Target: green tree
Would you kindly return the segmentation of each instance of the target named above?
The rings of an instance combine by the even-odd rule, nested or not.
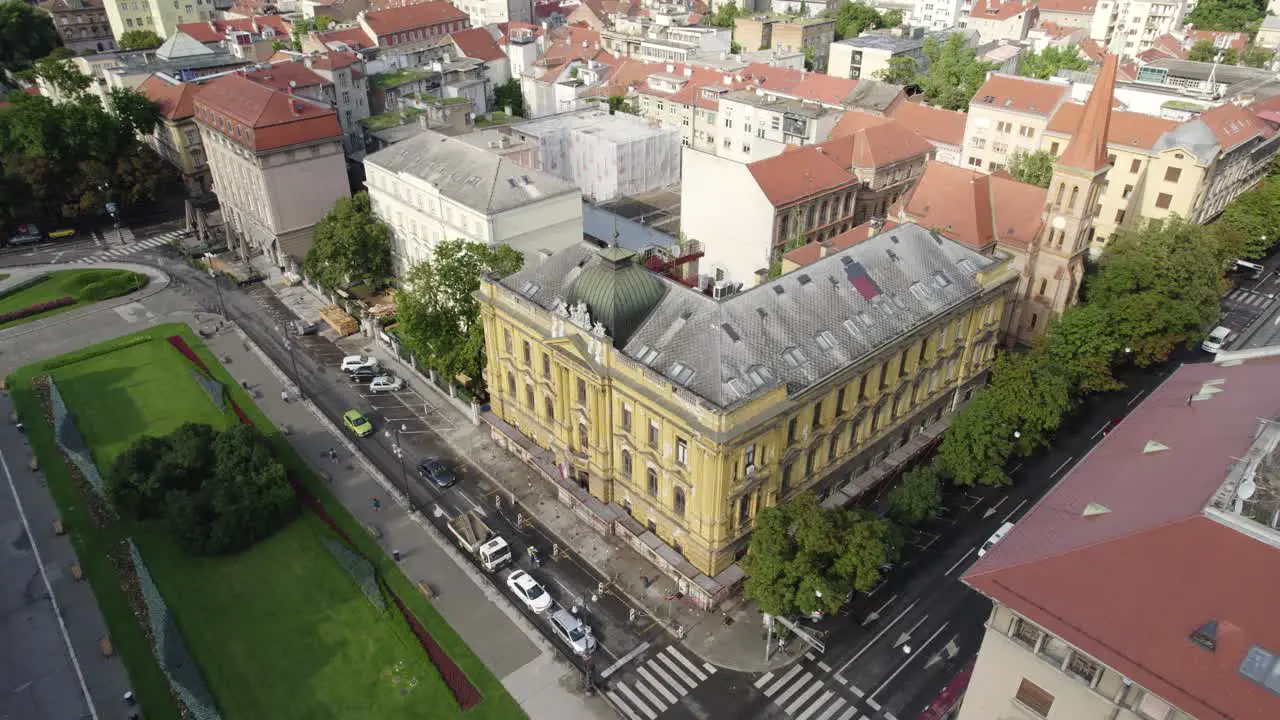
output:
[[[890,59],[885,70],[877,71],[875,79],[892,84],[905,86],[912,85],[918,73],[918,64],[914,58],[907,56],[898,56]]]
[[[885,28],[893,28],[902,25],[904,15],[902,10],[898,9],[894,9],[883,13],[881,19],[880,27]]]
[[[991,370],[991,387],[986,391],[1007,409],[1001,412],[1001,416],[1012,419],[1014,426],[1014,450],[1024,456],[1043,446],[1058,428],[1073,403],[1075,390],[1071,376],[1046,349],[1042,340],[1029,350],[1021,352],[1003,352],[997,356]]]
[[[1265,256],[1280,238],[1280,176],[1272,176],[1264,179],[1256,188],[1240,195],[1229,203],[1215,225],[1231,228],[1239,233],[1243,240],[1238,256],[1255,259]]]
[[[126,30],[121,36],[118,45],[121,50],[148,50],[160,47],[164,41],[158,34],[151,30],[143,29]]]
[[[1267,6],[1266,0],[1202,0],[1186,18],[1185,22],[1200,30],[1231,31],[1255,31],[1259,22],[1265,15]]]
[[[802,49],[804,69],[808,71],[813,71],[815,68],[815,60],[816,54],[815,49],[811,46],[804,46]]]
[[[1010,159],[1008,169],[1010,175],[1021,182],[1040,186],[1045,188],[1049,187],[1056,158],[1051,152],[1041,150],[1030,153],[1021,150],[1014,152]]]
[[[1106,306],[1102,304],[1083,303],[1068,309],[1051,327],[1047,334],[1047,352],[1065,372],[1072,385],[1081,392],[1090,393],[1121,389],[1122,385],[1113,377],[1112,366],[1123,350],[1124,346]]]
[[[833,10],[824,11],[824,15],[836,19],[835,36],[837,40],[856,37],[866,30],[885,27],[884,20],[880,13],[870,6],[861,2],[852,2],[848,0],[844,0]],[[901,12],[898,17],[901,22]]]
[[[1200,337],[1206,328],[1217,319],[1223,286],[1221,259],[1213,237],[1199,226],[1175,217],[1161,222],[1150,222],[1138,231],[1122,233],[1110,243],[1086,289],[1085,301],[1103,306],[1115,325],[1116,336],[1131,350],[1134,362],[1142,366],[1163,361],[1177,345]]]
[[[973,49],[968,46],[963,35],[956,33],[951,35],[942,43],[931,37],[924,40],[923,51],[929,60],[928,71],[918,75],[914,83],[922,92],[930,104],[952,110],[967,110],[970,101],[985,80],[988,72],[996,68],[995,64],[979,60]]]
[[[33,66],[34,73],[57,92],[61,99],[72,99],[84,93],[89,87],[91,82],[89,76],[81,73],[71,60],[61,57],[59,53],[55,53],[36,61]]]
[[[512,78],[495,89],[495,104],[500,108],[510,107],[512,115],[523,116],[525,112],[524,102],[520,82],[517,78]]]
[[[345,288],[352,284],[362,283],[376,289],[384,286],[391,276],[391,230],[374,212],[367,192],[361,192],[349,198],[340,198],[335,205],[314,227],[312,244],[303,263],[304,272],[323,287],[328,289]]]
[[[1046,47],[1041,53],[1033,53],[1024,56],[1019,63],[1018,70],[1019,75],[1040,79],[1048,79],[1055,76],[1059,70],[1077,70],[1082,71],[1088,69],[1088,63],[1085,58],[1081,56],[1076,46],[1069,45],[1064,47]]]
[[[119,121],[121,132],[133,135],[148,135],[154,132],[160,121],[160,108],[158,104],[135,90],[119,87],[108,90],[107,109]]]
[[[30,68],[37,59],[47,56],[61,44],[55,29],[51,16],[24,2],[17,0],[1,0],[0,5],[0,80],[6,72],[15,72]]]
[[[896,534],[888,521],[861,511],[824,509],[812,493],[803,493],[784,505],[767,508],[758,512],[748,554],[742,564],[747,576],[744,585],[745,596],[756,601],[762,611],[776,616],[791,617],[817,612],[834,613],[842,606],[851,592],[868,590],[879,581],[881,566],[897,558]]]
[[[1015,450],[1013,433],[1016,429],[1016,420],[990,391],[979,393],[956,413],[940,444],[936,459],[939,469],[957,485],[964,486],[980,485],[999,486],[1010,482],[1004,468]]]
[[[707,16],[704,20],[708,25],[717,27],[734,28],[736,18],[747,13],[732,3],[726,3],[719,8],[713,13]]]
[[[1194,43],[1188,54],[1188,59],[1192,61],[1201,62],[1213,62],[1217,56],[1218,50],[1211,40],[1200,40]]]
[[[937,468],[930,463],[912,469],[904,474],[900,482],[886,496],[888,516],[905,526],[913,526],[937,517],[941,505],[942,497],[941,476]]]
[[[1257,68],[1261,68],[1267,65],[1272,59],[1274,55],[1273,51],[1266,48],[1251,44],[1245,50],[1241,57],[1241,63],[1247,66]]]
[[[610,114],[615,114],[618,112],[622,112],[630,114],[638,114],[634,106],[626,102],[625,96],[619,95],[615,95],[607,97],[607,102]]]
[[[404,345],[417,359],[447,377],[463,376],[479,379],[484,366],[484,339],[478,304],[472,295],[479,287],[481,276],[492,273],[503,277],[517,271],[523,266],[523,256],[506,245],[492,246],[461,240],[448,240],[437,245],[430,259],[417,264],[402,278],[401,290],[396,293],[397,319]]]

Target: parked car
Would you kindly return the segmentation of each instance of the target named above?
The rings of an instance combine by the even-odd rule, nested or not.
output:
[[[596,642],[589,627],[573,614],[562,608],[558,608],[551,613],[549,620],[554,633],[579,656],[587,657],[596,649]]]
[[[365,417],[361,412],[353,409],[345,412],[343,418],[345,427],[358,437],[366,437],[374,432],[373,426]]]
[[[404,386],[404,381],[400,378],[389,375],[380,375],[374,378],[369,387],[370,392],[392,392],[401,390]]]
[[[347,372],[349,378],[359,384],[370,383],[379,376],[379,372],[377,368],[362,367]]]
[[[36,224],[32,223],[26,223],[18,226],[13,234],[9,236],[7,244],[11,246],[18,246],[38,243],[44,239],[44,234]]]
[[[419,475],[425,481],[429,482],[442,489],[451,487],[458,482],[457,476],[446,466],[434,458],[427,458],[420,462],[418,466]]]
[[[1242,274],[1246,275],[1252,279],[1260,279],[1267,269],[1262,265],[1241,259],[1236,259],[1233,264],[1230,272]]]
[[[1224,326],[1217,326],[1210,332],[1208,336],[1202,343],[1202,349],[1210,353],[1216,354],[1224,350],[1232,335],[1232,330]]]
[[[345,372],[351,372],[358,369],[365,368],[377,368],[379,364],[378,360],[372,356],[351,355],[343,358],[341,365],[341,369]]]
[[[1005,522],[1000,527],[981,547],[977,553],[978,557],[982,557],[988,552],[1011,531],[1014,526],[1013,522]]]
[[[290,324],[295,335],[304,336],[317,334],[319,330],[319,326],[317,323],[301,319],[295,319]]]
[[[542,613],[549,609],[552,603],[551,597],[541,585],[528,573],[522,570],[515,570],[507,577],[507,586],[530,610],[536,613]]]

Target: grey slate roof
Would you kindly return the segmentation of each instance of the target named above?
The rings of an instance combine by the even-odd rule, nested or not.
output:
[[[551,175],[522,167],[510,160],[434,131],[426,131],[367,156],[363,162],[391,172],[420,178],[435,185],[442,195],[473,209],[490,214],[503,212],[559,195],[580,192],[575,186]]]
[[[781,382],[794,395],[874,352],[983,291],[974,275],[998,261],[914,224],[904,224],[775,280],[718,301],[663,278],[669,289],[622,348],[624,354],[662,374],[714,406],[727,409]],[[601,262],[598,248],[585,243],[562,251],[501,281],[503,285],[550,312],[573,295],[573,284],[585,269]]]
[[[1175,147],[1180,147],[1191,152],[1204,163],[1211,163],[1221,149],[1215,135],[1203,121],[1196,119],[1191,121],[1185,122],[1162,134],[1157,140],[1154,146],[1155,151],[1161,151]]]

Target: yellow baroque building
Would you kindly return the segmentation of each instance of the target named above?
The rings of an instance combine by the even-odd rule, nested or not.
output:
[[[824,496],[853,487],[884,458],[957,407],[985,377],[1009,294],[1017,278],[1006,258],[991,258],[912,223],[897,227],[772,281],[717,300],[643,267],[635,253],[618,247],[600,248],[586,243],[531,259],[522,270],[506,278],[486,278],[477,293],[482,308],[494,434],[527,458],[532,447],[558,468],[562,499],[569,490],[595,499],[578,505],[613,509],[618,523],[632,528],[634,546],[653,548],[682,587],[708,601],[742,578],[735,561],[744,555],[756,513],[808,489]]]

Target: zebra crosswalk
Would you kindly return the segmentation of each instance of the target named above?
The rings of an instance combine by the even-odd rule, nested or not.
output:
[[[614,706],[629,720],[653,720],[673,706],[716,671],[714,666],[691,659],[672,645],[667,645],[662,651],[655,653],[628,675],[629,680],[616,682],[606,694]]]
[[[754,686],[769,698],[793,720],[864,720],[870,720],[871,716],[864,714],[859,717],[859,703],[844,692],[845,688],[816,667],[802,663],[794,665],[784,673],[766,673],[756,680]]]
[[[1226,299],[1236,304],[1256,308],[1260,308],[1269,303],[1273,299],[1269,296],[1261,293],[1254,292],[1244,289],[1236,289],[1227,294]]]
[[[133,233],[126,228],[122,228],[125,243],[86,257],[82,261],[91,263],[102,262],[107,262],[124,259],[128,255],[169,243],[183,235],[183,231],[171,231],[134,242],[127,242]],[[109,234],[105,236],[110,241],[114,236]]]

